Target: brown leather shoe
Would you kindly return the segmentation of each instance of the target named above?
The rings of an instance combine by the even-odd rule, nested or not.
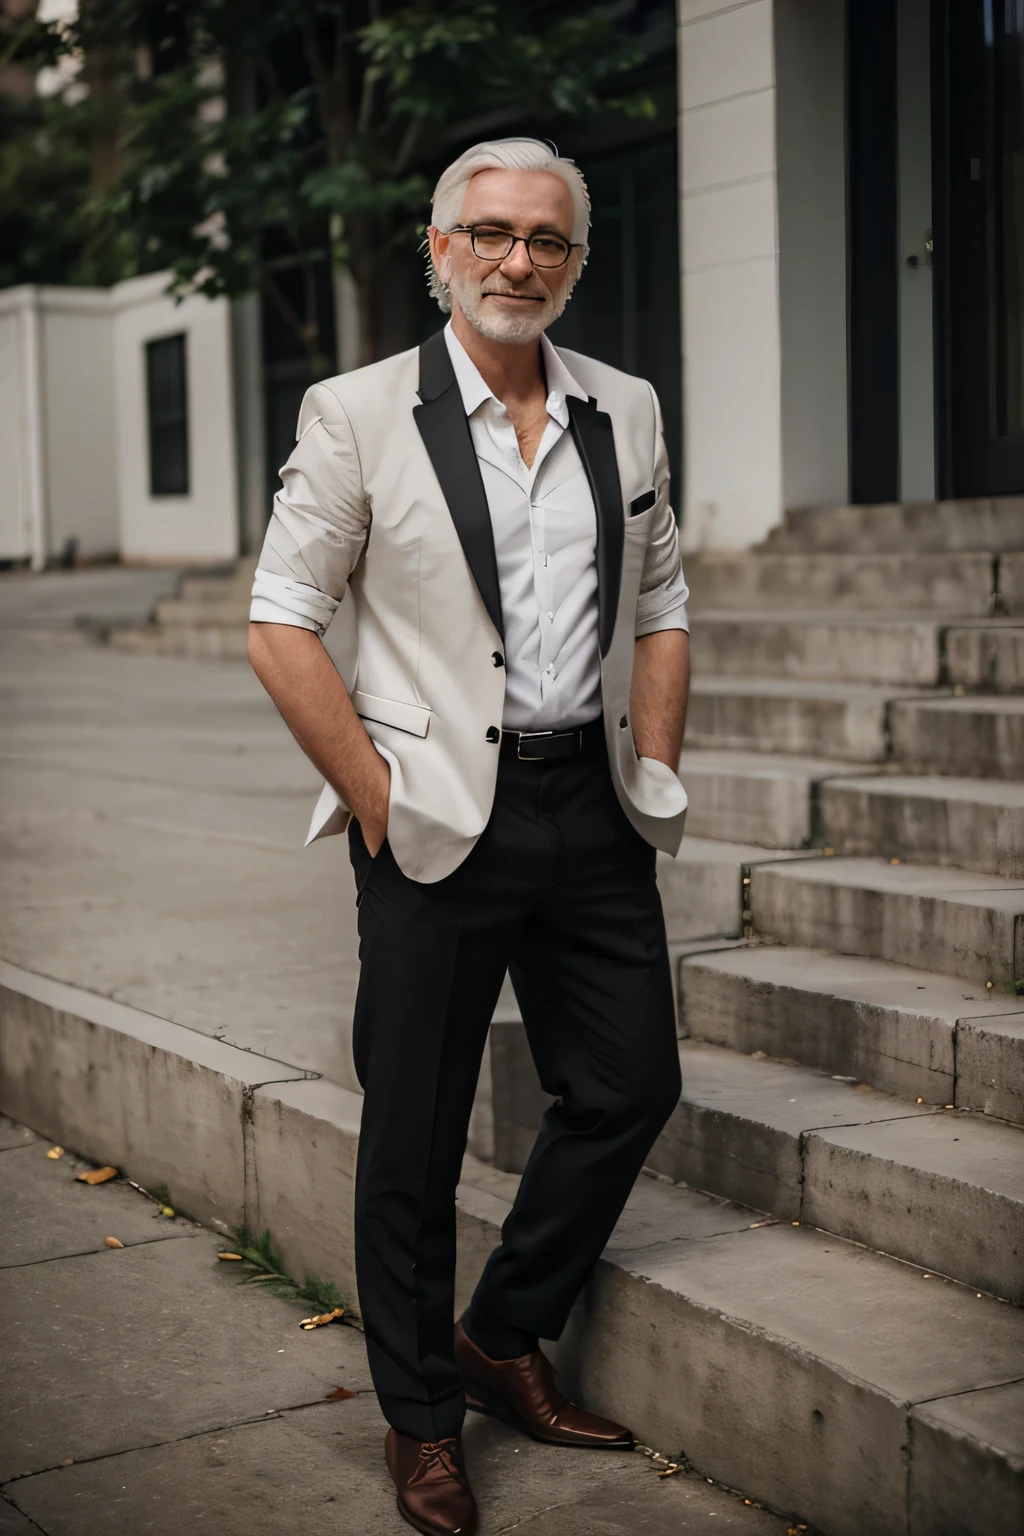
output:
[[[460,1322],[455,1327],[455,1356],[466,1382],[466,1406],[491,1415],[523,1430],[533,1438],[544,1443],[603,1449],[634,1449],[634,1435],[624,1427],[573,1404],[557,1387],[554,1369],[540,1350],[513,1360],[493,1361],[472,1342]]]
[[[397,1490],[397,1505],[400,1514],[413,1528],[427,1536],[476,1536],[478,1529],[478,1513],[465,1469],[461,1440],[453,1436],[437,1442],[423,1442],[401,1434],[392,1427],[388,1431],[385,1442],[386,1461]]]

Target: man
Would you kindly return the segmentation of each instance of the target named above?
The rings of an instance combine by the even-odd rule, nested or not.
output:
[[[432,1536],[478,1529],[460,1443],[465,1404],[496,1415],[549,1443],[630,1448],[629,1432],[563,1398],[537,1340],[557,1338],[681,1089],[668,962],[654,851],[679,847],[687,798],[676,774],[689,684],[685,599],[657,402],[649,384],[550,345],[543,333],[562,311],[586,258],[590,200],[576,167],[533,139],[477,145],[440,177],[429,231],[432,290],[452,321],[420,348],[315,386],[307,394],[255,581],[249,654],[255,670],[326,783],[310,838],[348,827],[358,894],[361,968],[353,1048],[364,1099],[356,1183],[356,1265],[370,1366],[389,1429],[385,1449],[403,1517]],[[554,1095],[498,1246],[454,1335],[455,1193],[487,1028],[508,968],[544,1088]],[[345,594],[355,608],[359,676],[350,694],[319,640]]]

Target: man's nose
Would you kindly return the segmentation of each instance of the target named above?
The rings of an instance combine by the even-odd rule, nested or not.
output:
[[[501,272],[509,281],[522,282],[526,280],[532,275],[533,267],[526,245],[521,242],[517,242],[509,254],[500,265]]]

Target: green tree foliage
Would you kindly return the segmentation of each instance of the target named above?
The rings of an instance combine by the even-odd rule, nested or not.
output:
[[[357,285],[361,360],[374,358],[389,255],[422,228],[436,168],[474,138],[499,135],[526,120],[537,127],[611,109],[645,116],[654,109],[643,94],[623,92],[622,80],[642,59],[642,49],[615,30],[614,7],[533,3],[529,0],[417,0],[400,6],[368,0],[85,0],[77,24],[63,30],[31,23],[8,45],[12,56],[40,60],[74,52],[105,86],[102,96],[108,132],[92,145],[92,190],[76,204],[75,108],[53,107],[49,144],[54,202],[73,214],[46,250],[48,220],[29,217],[22,270],[52,270],[63,261],[77,281],[102,271],[172,270],[175,292],[235,296],[262,289],[306,347],[311,374],[319,371],[316,266],[326,258]],[[33,180],[47,181],[23,139],[0,175],[0,220]],[[112,112],[117,118],[115,154],[108,135]]]

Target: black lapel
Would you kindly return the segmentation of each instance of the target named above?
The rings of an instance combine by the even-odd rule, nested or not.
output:
[[[436,332],[419,348],[419,394],[422,402],[412,412],[439,482],[468,563],[488,613],[499,635],[503,637],[501,601],[491,519],[479,465],[443,331]]]
[[[597,520],[597,556],[600,652],[605,657],[610,647],[617,614],[621,576],[624,534],[624,517],[622,495],[611,417],[597,408],[596,400],[592,397],[585,402],[570,395],[567,401],[570,418],[570,429],[591,488]]]

